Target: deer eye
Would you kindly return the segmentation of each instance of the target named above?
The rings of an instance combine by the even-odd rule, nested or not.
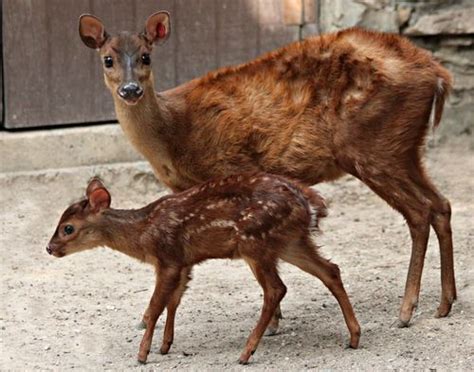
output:
[[[104,59],[104,66],[107,68],[109,68],[113,67],[113,60],[111,56],[105,56]]]
[[[71,225],[66,225],[64,228],[64,234],[67,235],[71,235],[74,231],[74,227]]]
[[[146,65],[150,65],[151,63],[151,59],[149,54],[148,53],[144,53],[141,58],[143,64]]]

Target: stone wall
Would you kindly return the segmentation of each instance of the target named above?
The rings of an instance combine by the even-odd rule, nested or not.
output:
[[[435,57],[453,73],[455,82],[453,91],[446,108],[439,134],[442,139],[449,136],[471,134],[474,128],[474,0],[468,0],[322,0],[303,0],[307,9],[311,9],[317,20],[310,22],[306,21],[302,26],[303,36],[334,31],[353,26],[359,26],[389,32],[399,33],[407,36],[419,45],[432,51]]]

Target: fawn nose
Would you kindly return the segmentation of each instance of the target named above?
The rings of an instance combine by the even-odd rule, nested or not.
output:
[[[140,85],[134,82],[130,82],[123,85],[118,89],[118,93],[123,99],[128,100],[132,100],[137,99],[141,97],[143,93],[143,90]]]
[[[50,246],[48,245],[46,248],[47,253],[51,255],[53,252]]]

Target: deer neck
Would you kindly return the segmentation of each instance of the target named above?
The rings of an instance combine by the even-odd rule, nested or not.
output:
[[[140,210],[118,210],[110,209],[105,211],[104,211],[101,219],[99,223],[98,230],[102,231],[105,245],[115,250],[142,261],[147,261],[146,259],[147,253],[140,241],[142,230],[141,226],[144,226],[146,222],[146,217],[140,214]]]
[[[174,133],[176,129],[172,114],[168,100],[155,92],[152,84],[145,88],[144,96],[134,105],[128,105],[115,94],[114,99],[116,114],[122,129],[137,151],[141,153],[148,161],[151,165],[157,177],[166,184],[169,184],[168,179],[173,172],[174,168],[170,154],[170,146],[175,137]]]

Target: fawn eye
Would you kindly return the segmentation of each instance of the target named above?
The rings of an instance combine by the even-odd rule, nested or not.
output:
[[[64,234],[67,235],[71,235],[74,231],[74,227],[71,225],[66,225],[64,228]]]
[[[113,60],[111,56],[105,56],[104,59],[104,66],[107,68],[109,68],[113,67]]]
[[[151,63],[151,59],[149,54],[148,53],[144,53],[141,58],[143,64],[146,65],[150,65]]]

